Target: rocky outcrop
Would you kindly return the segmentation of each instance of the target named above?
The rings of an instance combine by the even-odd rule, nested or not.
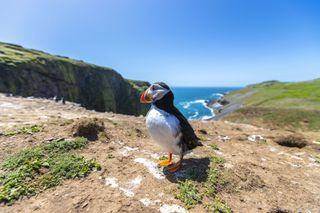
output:
[[[12,93],[13,95],[28,96],[63,99],[69,101],[79,103],[88,109],[99,111],[108,111],[125,114],[139,115],[147,112],[147,107],[139,103],[139,93],[150,84],[146,82],[125,80],[119,73],[110,68],[102,67],[59,56],[55,56],[39,51],[24,48],[20,46],[4,43],[0,43],[0,92],[8,93]]]

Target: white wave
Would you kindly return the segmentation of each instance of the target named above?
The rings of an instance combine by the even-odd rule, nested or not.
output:
[[[224,106],[219,103],[214,103],[212,106],[212,107],[217,108],[221,107]]]
[[[181,102],[178,104],[183,105],[181,106],[185,109],[189,108],[191,104],[188,102]]]
[[[194,112],[196,113],[188,118],[191,119],[191,120],[196,118],[199,114],[199,112],[197,111]]]
[[[213,118],[214,116],[215,115],[210,116],[204,115],[206,116],[203,116],[199,119],[202,120],[209,120]]]
[[[211,111],[210,112],[211,115],[207,115],[200,117],[202,118],[196,118],[199,116],[199,112],[197,111],[195,111],[193,115],[188,117],[188,119],[192,120],[196,120],[198,119],[203,120],[207,120],[212,119],[215,115],[214,110],[211,108],[207,106],[208,101],[203,99],[198,99],[198,100],[183,102],[178,103],[181,105],[182,105],[183,108],[186,109],[190,108],[193,104],[202,104],[202,106],[206,108]]]
[[[198,99],[200,100],[190,101],[180,102],[179,104],[184,108],[186,109],[190,107],[191,105],[196,104],[204,104],[208,102],[206,100]]]
[[[210,110],[211,114],[210,116],[204,116],[200,119],[203,120],[208,120],[213,118],[214,117],[215,117],[214,109],[213,109],[210,107],[205,103],[204,102],[203,106],[208,109]]]
[[[220,93],[214,93],[210,96],[216,96],[223,97],[224,95]]]
[[[196,103],[200,103],[203,104],[208,102],[205,100],[199,99],[201,100],[196,100],[192,102]]]

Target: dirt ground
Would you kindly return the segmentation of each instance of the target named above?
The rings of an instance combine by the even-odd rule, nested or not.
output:
[[[89,111],[75,104],[69,103],[64,105],[50,100],[29,98],[9,97],[0,94],[0,132],[35,124],[44,126],[45,131],[31,135],[22,134],[11,136],[0,135],[0,162],[9,155],[25,148],[57,138],[72,138],[72,126],[79,118],[90,117],[98,118],[104,120],[106,136],[101,136],[97,141],[91,141],[88,147],[76,152],[86,157],[97,160],[102,165],[102,170],[92,173],[85,178],[65,181],[60,186],[49,189],[35,196],[28,198],[23,198],[11,206],[0,204],[0,212],[117,212],[207,212],[204,204],[198,204],[194,208],[187,210],[181,201],[176,198],[178,191],[176,177],[183,176],[186,169],[191,166],[200,166],[205,171],[209,165],[209,157],[213,155],[222,157],[226,160],[225,167],[231,183],[230,188],[219,192],[219,197],[223,199],[234,212],[267,212],[273,209],[277,208],[294,212],[309,212],[316,213],[320,212],[320,163],[316,160],[320,153],[320,146],[312,142],[320,139],[320,132],[300,132],[309,140],[309,145],[301,149],[281,146],[273,141],[280,136],[292,134],[292,132],[280,130],[271,130],[250,125],[233,123],[226,121],[193,121],[192,124],[198,136],[203,139],[204,146],[197,148],[187,155],[182,169],[174,174],[164,172],[156,166],[158,158],[165,154],[149,137],[144,122],[144,117],[138,117]],[[214,150],[208,145],[213,143],[217,144],[220,150]],[[204,181],[202,177],[194,181]],[[264,139],[259,140],[260,136]]]

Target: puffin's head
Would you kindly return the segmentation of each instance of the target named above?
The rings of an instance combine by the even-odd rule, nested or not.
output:
[[[140,102],[143,103],[154,103],[161,102],[165,100],[173,103],[173,98],[174,98],[173,94],[168,85],[162,82],[158,82],[154,83],[147,89],[141,94],[140,98]]]

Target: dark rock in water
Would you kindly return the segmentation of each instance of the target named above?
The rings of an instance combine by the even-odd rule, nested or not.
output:
[[[228,100],[224,99],[221,99],[217,102],[224,106],[230,103]]]
[[[207,106],[214,108],[215,108],[214,105],[218,104],[224,106],[230,103],[230,102],[222,97],[221,98],[212,100],[207,102],[207,104],[206,102]]]
[[[126,114],[136,115],[145,114],[149,107],[139,103],[139,93],[150,85],[146,82],[126,80],[118,73],[112,69],[85,63],[81,61],[69,59],[65,57],[55,56],[39,51],[27,49],[20,46],[0,42],[0,92],[27,97],[30,96],[48,98],[56,97],[57,101],[61,100],[79,103],[86,108],[102,112],[109,111]]]
[[[215,100],[208,101],[207,106],[213,109],[215,114],[213,120],[218,120],[229,114],[233,112],[241,107],[241,103],[236,101],[231,102],[223,97],[220,98]]]

